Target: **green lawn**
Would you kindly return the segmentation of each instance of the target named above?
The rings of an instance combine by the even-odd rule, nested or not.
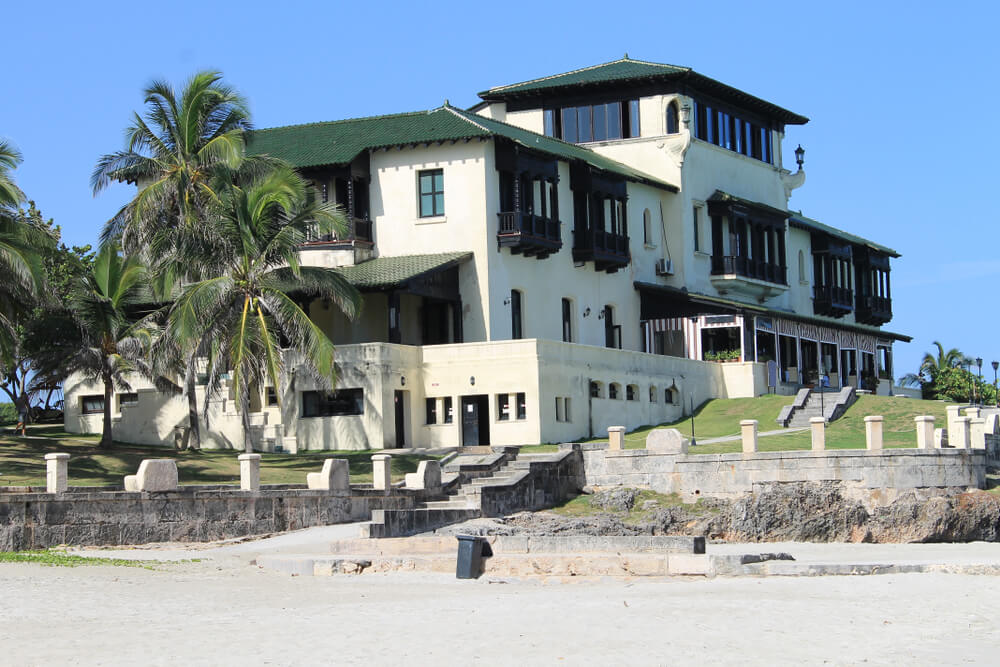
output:
[[[98,436],[82,436],[64,433],[61,426],[29,426],[29,437],[24,439],[4,433],[0,434],[0,486],[46,485],[44,454],[52,452],[70,453],[69,476],[71,486],[93,486],[122,485],[123,476],[135,473],[143,458],[176,458],[180,484],[239,484],[238,451],[228,450],[177,451],[171,448],[147,447],[116,443],[114,448],[107,452],[96,448]],[[370,483],[372,479],[371,455],[376,451],[326,451],[295,455],[283,454],[263,454],[261,462],[261,483],[266,484],[304,484],[306,473],[319,471],[326,457],[348,458],[352,483]],[[437,457],[404,455],[392,457],[393,480],[401,480],[404,474],[416,471],[420,460]]]
[[[946,403],[905,398],[862,395],[841,418],[828,425],[826,435],[826,448],[831,449],[865,448],[864,416],[879,415],[884,416],[883,431],[884,446],[888,448],[915,447],[916,441],[914,417],[920,415],[936,416],[936,427],[946,427]],[[779,430],[776,419],[782,407],[791,403],[794,397],[768,395],[755,398],[709,400],[694,415],[696,442],[710,438],[739,435],[739,421],[745,419],[758,419],[760,431]],[[811,448],[811,436],[808,430],[763,437],[759,438],[758,446],[760,451],[806,450]],[[626,448],[643,449],[646,437],[653,428],[677,428],[688,438],[691,434],[691,420],[688,418],[678,422],[640,428],[624,436]],[[707,454],[740,452],[742,447],[739,441],[695,445],[690,452]],[[556,451],[557,445],[538,445],[521,449],[528,453]],[[606,435],[592,441],[607,441]]]

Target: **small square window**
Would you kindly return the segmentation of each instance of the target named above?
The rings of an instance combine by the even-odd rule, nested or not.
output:
[[[103,413],[104,407],[104,395],[89,395],[81,397],[81,412],[85,414]]]
[[[419,189],[419,203],[420,217],[435,217],[444,215],[444,200],[443,169],[421,171],[418,173]]]
[[[123,393],[119,394],[119,406],[124,405],[133,405],[138,404],[139,399],[138,397],[138,393],[134,392],[130,392],[128,393]]]
[[[274,387],[266,387],[266,406],[271,407],[279,406],[278,397]]]

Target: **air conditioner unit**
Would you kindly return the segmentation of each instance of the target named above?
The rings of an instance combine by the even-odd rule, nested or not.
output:
[[[670,276],[674,274],[673,265],[672,260],[663,258],[657,260],[656,265],[656,274],[663,276]]]

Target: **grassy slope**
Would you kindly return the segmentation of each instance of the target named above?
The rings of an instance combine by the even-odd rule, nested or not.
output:
[[[60,427],[39,426],[30,428],[28,433],[41,435],[24,439],[0,433],[0,486],[46,485],[44,454],[52,452],[70,453],[69,472],[70,484],[74,486],[122,485],[123,475],[134,474],[143,458],[176,458],[181,484],[239,483],[238,452],[229,450],[205,450],[198,452],[181,452],[171,449],[118,444],[109,453],[96,448],[97,437],[65,434]],[[319,472],[323,459],[332,456],[349,459],[352,483],[372,482],[371,451],[325,451],[298,455],[276,454],[263,454],[261,462],[261,482],[265,484],[295,483],[304,485],[306,472]],[[392,460],[392,478],[399,481],[405,473],[415,472],[420,460],[432,457],[420,456],[394,456]]]

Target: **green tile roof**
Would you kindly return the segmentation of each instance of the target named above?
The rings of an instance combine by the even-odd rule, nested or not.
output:
[[[437,110],[254,130],[247,146],[249,154],[268,154],[285,160],[298,169],[348,163],[365,150],[464,139],[502,137],[522,145],[567,161],[580,160],[598,169],[617,174],[626,178],[676,192],[677,187],[586,148],[541,135],[518,127],[446,105]]]
[[[769,205],[739,197],[717,189],[709,198],[708,201],[729,202],[737,203],[752,208],[757,208],[769,212],[774,215],[783,219],[789,216],[788,212]]]
[[[637,80],[652,77],[681,74],[691,72],[691,68],[634,60],[627,57],[619,60],[546,77],[508,85],[495,87],[478,94],[485,99],[491,99],[508,97],[518,93],[532,93],[552,89],[565,87]]]
[[[335,269],[340,273],[355,287],[363,291],[376,291],[400,288],[410,281],[422,275],[447,269],[466,261],[472,257],[472,252],[452,252],[437,254],[411,255],[391,257],[381,257],[350,266]]]
[[[576,92],[581,89],[606,87],[612,85],[649,83],[670,80],[681,80],[702,91],[773,117],[789,124],[804,124],[808,122],[807,118],[694,71],[687,67],[629,59],[627,55],[622,59],[594,66],[532,80],[493,88],[479,93],[481,98],[488,101]]]
[[[863,238],[830,226],[818,221],[807,217],[799,213],[789,213],[789,223],[794,226],[809,230],[822,232],[834,237],[856,244],[864,246],[886,254],[892,257],[900,257],[899,253],[891,248],[878,244]]]
[[[297,168],[313,167],[348,163],[367,149],[490,136],[488,132],[452,114],[444,112],[443,109],[272,128],[252,131],[247,150],[251,154],[268,154],[285,160]]]

